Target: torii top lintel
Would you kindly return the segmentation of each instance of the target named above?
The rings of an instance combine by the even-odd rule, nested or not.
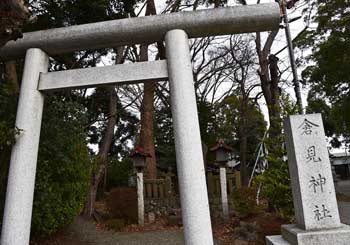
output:
[[[126,45],[144,43],[150,43],[163,40],[166,32],[175,29],[182,29],[192,38],[209,36],[274,30],[278,28],[280,20],[280,11],[278,3],[268,3],[264,4],[239,6],[189,12],[182,12],[160,15],[116,20],[59,28],[25,33],[22,39],[10,42],[0,50],[0,60],[9,60],[24,57],[26,50],[30,48],[39,48],[52,55],[82,50],[112,47],[116,47],[122,45]]]

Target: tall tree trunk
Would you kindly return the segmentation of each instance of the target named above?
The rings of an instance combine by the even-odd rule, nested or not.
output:
[[[245,83],[243,81],[240,85],[241,94],[242,96],[240,100],[240,111],[239,126],[238,126],[240,153],[239,151],[240,159],[240,165],[241,185],[244,187],[248,186],[248,182],[249,182],[248,178],[247,159],[247,146],[248,142],[247,129],[247,115],[248,99],[249,99],[246,95],[245,87]]]
[[[247,132],[246,132],[244,124],[241,124],[240,128],[239,126],[239,138],[240,154],[239,152],[240,158],[240,167],[241,185],[244,187],[248,186],[249,176],[248,177],[247,160]]]
[[[145,171],[145,178],[152,179],[157,179],[157,170],[155,154],[154,139],[154,102],[155,82],[145,82],[144,85],[144,93],[142,102],[141,107],[141,123],[140,140],[140,144],[144,149],[151,157],[146,158]],[[141,45],[140,61],[145,61],[149,59],[147,54],[148,50],[148,45]]]
[[[14,91],[17,94],[19,94],[19,88],[18,77],[16,67],[16,62],[14,61],[9,61],[5,63],[6,79],[8,81],[12,84]]]
[[[145,82],[144,85],[144,93],[142,102],[141,107],[141,120],[140,141],[140,145],[145,149],[143,150],[152,156],[146,159],[144,177],[150,179],[157,179],[157,167],[155,154],[154,137],[154,95],[156,83],[154,82]],[[148,61],[148,44],[142,44],[140,50],[140,61]],[[155,15],[156,13],[155,5],[153,0],[148,0],[146,12],[146,15]]]
[[[271,76],[270,84],[271,98],[269,105],[270,125],[270,130],[269,135],[271,139],[277,139],[281,134],[282,127],[281,125],[280,104],[280,90],[278,84],[279,84],[278,65],[278,59],[275,55],[270,55],[269,58],[269,68]]]
[[[247,137],[246,133],[244,133],[239,137],[240,151],[240,168],[241,184],[243,187],[247,187],[248,185],[249,179],[247,165]]]
[[[29,11],[24,2],[24,0],[1,0],[0,3],[0,50],[9,40],[15,40],[22,37],[22,28],[25,23],[28,22],[30,15]]]
[[[107,167],[107,163],[108,153],[109,153],[114,135],[114,131],[117,120],[117,94],[115,85],[108,87],[109,95],[109,105],[108,120],[106,128],[104,132],[100,147],[99,152],[96,158],[95,163],[96,168],[92,170],[89,193],[85,205],[83,215],[89,219],[93,214],[95,209],[95,204],[98,187],[105,173]],[[117,48],[117,57],[116,64],[121,64],[124,60],[123,52],[124,54],[124,47],[119,47],[121,48]]]
[[[269,35],[262,49],[261,44],[260,33],[257,33],[256,40],[256,50],[257,50],[260,68],[258,72],[260,78],[262,91],[268,108],[270,128],[269,131],[269,138],[274,139],[281,135],[281,126],[280,103],[280,92],[278,84],[279,84],[278,65],[278,58],[275,56],[270,54],[271,47],[276,36],[279,31],[272,31]]]
[[[112,141],[114,134],[114,129],[116,124],[117,102],[117,95],[115,86],[111,86],[108,90],[110,95],[109,96],[109,116],[108,121],[103,137],[101,145],[99,149],[99,152],[95,161],[96,171],[93,170],[92,173],[89,192],[86,204],[85,203],[84,216],[87,217],[92,217],[95,207],[96,196],[99,184],[104,175],[107,165],[107,161],[108,153],[110,149]]]

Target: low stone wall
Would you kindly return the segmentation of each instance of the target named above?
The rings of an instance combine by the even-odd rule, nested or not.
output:
[[[177,213],[181,209],[180,198],[179,196],[171,196],[173,197],[159,198],[149,198],[145,199],[145,213],[147,218],[148,213],[153,213],[158,216],[167,216],[171,214]],[[221,215],[222,211],[221,198],[220,196],[214,196],[216,197],[211,197],[210,196],[209,201],[211,216],[215,217]],[[233,202],[232,198],[228,197],[229,206],[230,210],[233,210]]]
[[[151,212],[157,215],[158,216],[167,216],[177,210],[180,210],[181,207],[180,200],[179,196],[171,196],[173,197],[159,198],[153,198],[145,199],[144,204],[145,202],[145,211],[146,215]]]
[[[222,213],[222,208],[221,197],[219,196],[215,196],[213,197],[209,197],[209,203],[211,216],[214,217],[220,216]],[[230,213],[233,209],[233,201],[232,197],[228,196],[229,211]]]

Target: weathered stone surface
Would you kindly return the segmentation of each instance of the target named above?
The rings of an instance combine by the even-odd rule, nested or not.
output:
[[[38,89],[41,91],[53,91],[63,89],[68,89],[94,87],[103,85],[124,84],[133,84],[138,82],[157,81],[167,79],[168,76],[167,71],[167,66],[166,61],[162,60],[160,61],[144,62],[140,62],[107,66],[78,69],[44,73],[40,74],[40,77]]]
[[[149,212],[148,215],[148,222],[150,223],[154,223],[156,219],[156,216],[154,212]]]
[[[220,167],[220,181],[221,193],[222,209],[222,213],[223,219],[227,222],[229,219],[229,210],[227,194],[227,185],[226,172],[226,168],[224,167]]]
[[[290,245],[290,243],[283,239],[284,238],[280,235],[277,235],[273,236],[267,236],[266,239],[266,244],[269,245]]]
[[[14,60],[22,57],[27,49],[34,47],[43,49],[50,55],[66,53],[73,51],[115,47],[134,44],[147,43],[151,43],[163,40],[165,34],[170,30],[179,29],[186,31],[191,38],[239,33],[273,30],[278,29],[280,21],[280,16],[279,5],[274,3],[229,7],[227,8],[219,8],[191,12],[187,11],[163,15],[157,15],[134,18],[128,18],[102,22],[72,26],[68,27],[25,33],[22,39],[15,42],[10,42],[0,50],[0,60]]]
[[[298,226],[306,230],[327,229],[341,227],[338,210],[330,162],[326,145],[326,139],[322,121],[321,114],[309,114],[307,115],[300,115],[290,116],[285,122],[285,132],[288,156],[289,167],[291,178],[296,219]]]
[[[299,228],[295,225],[282,225],[282,234],[283,238],[291,244],[306,245],[345,245],[349,244],[350,240],[350,227],[346,225],[342,225],[341,227],[333,229],[329,229],[314,231],[309,231],[303,230]]]
[[[266,237],[266,244],[285,245],[289,244],[298,245],[344,245],[349,244],[350,238],[350,226],[344,225],[340,223],[339,214],[328,151],[326,147],[325,136],[321,114],[304,115],[290,116],[285,122],[285,131],[289,168],[291,176],[295,213],[297,221],[297,225],[282,225],[282,236],[274,236]]]
[[[171,107],[174,130],[175,145],[178,180],[180,190],[180,195],[185,238],[186,244],[213,245],[213,240],[209,207],[208,195],[202,150],[197,107],[193,82],[193,74],[187,36],[185,32],[181,30],[174,30],[168,32],[165,37],[168,70],[171,100]]]
[[[16,127],[22,130],[21,133],[12,149],[12,153],[8,178],[6,198],[6,203],[4,213],[0,244],[4,245],[8,245],[17,244],[15,245],[29,244],[32,209],[37,161],[41,124],[42,115],[44,103],[44,97],[41,93],[37,91],[39,76],[41,72],[47,72],[48,68],[48,57],[41,49],[29,49],[27,53],[23,75],[16,119]]]

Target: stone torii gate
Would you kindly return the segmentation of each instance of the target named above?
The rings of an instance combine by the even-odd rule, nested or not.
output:
[[[212,230],[211,225],[198,119],[188,39],[208,36],[274,30],[279,27],[280,12],[278,3],[263,4],[232,7],[191,12],[183,12],[163,15],[124,19],[25,33],[23,39],[8,43],[0,52],[0,60],[4,61],[25,57],[25,63],[15,126],[23,130],[13,147],[10,165],[1,240],[1,245],[29,245],[34,188],[39,140],[45,92],[60,89],[93,87],[111,84],[124,84],[169,79],[177,164],[185,239],[187,245],[205,245],[213,244]],[[49,56],[75,51],[144,43],[149,43],[165,40],[166,48],[166,60],[53,72],[48,72]]]

